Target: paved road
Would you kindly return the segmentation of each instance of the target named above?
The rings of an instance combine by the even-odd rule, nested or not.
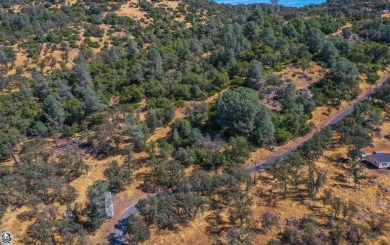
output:
[[[126,220],[131,214],[138,214],[139,212],[136,206],[138,200],[130,205],[121,218],[115,226],[115,230],[114,237],[109,244],[114,245],[124,245],[124,238],[123,233]],[[258,171],[262,171],[266,169],[273,163],[279,159],[281,159],[289,155],[298,149],[302,145],[312,138],[310,138],[305,141],[300,143],[299,145],[292,148],[278,155],[278,156],[261,163],[259,163],[255,166],[248,168],[249,173],[253,173]],[[351,114],[353,111],[355,103],[351,105],[338,114],[335,118],[325,124],[324,127],[331,126],[336,124],[347,116]],[[369,99],[368,95],[356,103],[363,102]],[[370,95],[371,95],[374,91]]]
[[[137,202],[138,204],[138,200],[136,200],[127,208],[125,212],[122,216],[121,218],[115,226],[114,236],[110,241],[110,245],[121,245],[125,244],[124,241],[124,237],[123,235],[126,222],[127,218],[132,214],[136,214],[139,212],[137,208],[136,207]]]

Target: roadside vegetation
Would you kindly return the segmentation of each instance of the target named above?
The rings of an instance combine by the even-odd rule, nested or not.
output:
[[[323,203],[333,211],[323,215],[334,223],[323,231],[314,216],[306,216],[287,227],[281,226],[281,234],[273,233],[271,244],[304,244],[308,241],[336,244],[343,239],[359,245],[364,237],[386,232],[387,226],[379,224],[381,231],[358,225],[353,218],[358,211],[355,203],[332,196],[331,186],[326,186],[327,172],[316,164],[328,150],[339,145],[348,147],[348,163],[344,166],[357,189],[364,178],[360,157],[363,148],[371,144],[373,135],[382,122],[389,103],[389,83],[387,70],[389,63],[390,19],[379,13],[390,5],[381,2],[369,4],[370,11],[362,8],[365,4],[350,5],[336,1],[331,3],[297,9],[265,4],[232,6],[203,0],[169,1],[102,1],[88,0],[72,2],[14,0],[0,2],[0,193],[0,215],[5,225],[15,214],[22,227],[7,227],[18,235],[18,242],[29,244],[88,244],[106,221],[104,197],[106,192],[120,194],[131,188],[151,195],[137,203],[140,215],[129,217],[125,230],[127,240],[134,245],[155,237],[156,230],[169,231],[181,229],[207,214],[220,212],[227,217],[212,217],[208,233],[217,244],[252,244],[252,235],[282,224],[278,216],[271,210],[254,219],[253,214],[258,198],[275,204],[278,200],[298,199],[303,203],[320,200],[322,194],[329,198]],[[309,134],[314,130],[319,131],[295,153],[273,165],[261,176],[251,176],[243,164],[257,148],[272,149]],[[355,112],[333,128],[315,129],[312,116],[319,107],[330,108],[321,116],[328,117],[332,108],[340,108],[362,95],[362,87],[375,87],[383,82],[383,86],[374,93],[375,99],[355,105]],[[265,178],[271,179],[279,189],[276,196],[256,196],[257,187]],[[288,77],[278,74],[289,69],[295,70]],[[325,239],[313,239],[321,234]],[[255,225],[256,218],[262,225]]]

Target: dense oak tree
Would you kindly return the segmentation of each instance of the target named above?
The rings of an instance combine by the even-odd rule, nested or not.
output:
[[[131,214],[127,220],[125,233],[128,241],[130,245],[136,245],[141,243],[144,242],[149,239],[150,235],[150,231],[148,226],[143,220],[140,216],[132,215]]]
[[[314,28],[310,28],[305,35],[305,39],[306,43],[309,48],[310,52],[314,53],[315,52],[319,51],[325,41],[326,40],[325,35],[320,29]]]
[[[246,85],[251,88],[257,90],[261,88],[264,84],[265,82],[264,73],[262,65],[259,61],[255,60],[252,60],[248,69],[246,80]]]
[[[318,58],[322,61],[329,67],[331,67],[336,61],[338,57],[339,59],[339,52],[338,50],[332,42],[326,42],[322,45],[319,55],[318,53]]]
[[[217,102],[217,110],[218,122],[221,126],[229,128],[231,130],[247,136],[253,134],[253,138],[256,143],[261,144],[270,140],[273,136],[273,125],[266,108],[260,104],[257,93],[254,90],[241,87],[225,93],[221,95]]]
[[[343,58],[335,62],[331,68],[330,76],[336,83],[345,84],[346,86],[350,84],[353,84],[358,78],[359,73],[356,66],[351,62],[347,59]]]
[[[140,147],[141,144],[146,140],[150,130],[144,122],[140,122],[139,115],[135,116],[131,114],[128,114],[125,119],[127,130],[129,137],[134,143],[136,147]]]
[[[137,207],[145,218],[147,222],[154,223],[161,229],[173,229],[176,225],[188,223],[189,221],[194,219],[201,210],[204,204],[204,200],[200,197],[194,196],[193,194],[186,192],[180,192],[176,193],[162,194],[158,194],[155,196],[151,196],[138,202]]]
[[[374,84],[379,80],[378,72],[390,62],[388,46],[390,21],[375,13],[390,6],[386,3],[333,0],[326,4],[301,8],[286,8],[271,0],[273,5],[228,5],[206,0],[185,0],[175,10],[154,1],[139,1],[136,7],[146,15],[140,20],[114,14],[123,6],[124,0],[102,1],[88,0],[70,4],[65,1],[43,1],[3,0],[0,4],[0,155],[0,161],[14,159],[14,165],[2,164],[0,171],[0,217],[10,208],[24,207],[17,219],[29,220],[26,243],[85,244],[85,232],[96,230],[105,220],[103,195],[107,191],[118,192],[131,183],[132,168],[142,166],[149,170],[141,187],[145,191],[161,193],[140,202],[141,216],[132,216],[127,222],[127,239],[132,244],[144,243],[150,235],[147,225],[154,224],[161,229],[174,229],[193,220],[203,207],[213,211],[227,208],[230,222],[220,234],[220,243],[251,244],[252,232],[257,232],[250,220],[252,199],[248,191],[253,183],[249,173],[239,168],[254,148],[276,143],[281,144],[292,138],[307,134],[314,125],[308,123],[316,106],[325,105],[338,106],[342,100],[350,100],[359,95],[359,76]],[[315,162],[329,146],[332,134],[326,129],[315,136],[293,155],[277,163],[271,171],[274,183],[280,187],[280,198],[315,198],[326,179],[326,172],[316,167]],[[319,225],[312,217],[297,218],[286,227],[281,227],[280,241],[273,238],[268,244],[336,244],[348,242],[356,244],[362,242],[364,226],[355,228],[352,221],[354,212],[353,204],[329,195],[325,204],[332,226]],[[363,175],[358,160],[362,148],[371,142],[372,130],[378,126],[380,110],[371,104],[359,104],[351,116],[336,126],[338,143],[348,145],[350,164],[343,166],[357,184]],[[110,163],[105,172],[106,181],[98,181],[88,187],[86,203],[69,205],[62,219],[53,206],[75,203],[78,192],[69,182],[85,174],[89,167],[78,154],[79,150],[91,158],[126,153],[124,164]],[[275,75],[287,68],[298,66],[305,74],[291,74],[294,80],[308,80],[308,89],[299,90],[284,76]],[[318,82],[310,82],[313,61],[329,72]],[[383,231],[383,222],[373,215],[367,239]],[[160,136],[158,128],[169,125],[171,132],[156,142],[148,139],[151,133]],[[374,94],[377,98],[388,104],[388,85]],[[264,228],[275,225],[276,216],[263,214]],[[47,150],[47,138],[53,136],[56,149]],[[212,98],[199,102],[223,91],[214,105]],[[341,215],[349,222],[345,232]],[[143,153],[141,159],[133,154],[133,150]],[[123,143],[132,150],[122,150]],[[181,120],[172,121],[175,113]]]
[[[132,173],[125,165],[119,166],[119,164],[115,161],[110,164],[110,166],[106,169],[105,173],[108,179],[109,184],[109,188],[112,192],[116,193],[122,190],[126,184],[128,184],[132,182]]]
[[[89,219],[90,229],[94,230],[98,228],[104,221],[107,217],[105,210],[105,193],[108,192],[109,188],[109,184],[105,181],[96,181],[88,188],[87,192],[87,196],[89,201],[88,208],[88,213]]]
[[[43,113],[43,115],[47,121],[50,128],[55,131],[60,130],[58,131],[62,130],[64,121],[65,121],[65,112],[63,106],[54,96],[50,95],[44,100],[44,104],[42,109]]]
[[[375,91],[374,96],[374,97],[379,99],[386,105],[390,103],[390,80],[387,80],[383,86]]]

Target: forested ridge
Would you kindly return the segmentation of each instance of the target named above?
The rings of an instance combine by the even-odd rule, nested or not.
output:
[[[365,148],[374,144],[382,123],[388,121],[389,79],[375,92],[369,101],[357,104],[353,113],[335,126],[320,130],[316,120],[330,119],[332,110],[343,108],[383,80],[390,61],[390,33],[389,2],[336,1],[299,8],[289,8],[274,4],[229,5],[206,0],[162,1],[110,1],[96,0],[56,1],[3,0],[0,4],[0,177],[0,213],[2,226],[12,231],[18,242],[29,244],[97,244],[93,236],[101,232],[106,220],[104,193],[109,192],[123,196],[136,190],[145,194],[158,193],[140,200],[137,206],[141,214],[129,218],[125,229],[126,243],[137,244],[156,238],[159,231],[180,231],[203,215],[216,212],[225,213],[225,217],[207,219],[210,226],[205,233],[213,244],[260,244],[253,238],[260,234],[270,234],[264,244],[358,244],[375,241],[389,230],[388,223],[376,216],[371,223],[357,221],[356,216],[360,207],[333,194],[326,171],[317,163],[328,150],[347,146],[348,164],[343,167],[356,189],[365,180],[360,157]],[[295,153],[279,161],[262,175],[252,176],[245,169],[249,157],[259,148],[272,150],[309,133],[319,131]],[[296,200],[302,203],[321,202],[332,211],[319,214],[315,211],[284,226],[275,211],[267,211],[255,218],[258,197],[274,207],[277,200]],[[276,196],[257,192],[259,186],[275,181]],[[107,244],[110,238],[106,238],[98,243]],[[21,228],[9,226],[17,224],[23,224]]]

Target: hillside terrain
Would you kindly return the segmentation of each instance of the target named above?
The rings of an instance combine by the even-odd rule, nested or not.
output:
[[[390,23],[388,2],[337,1],[300,8],[289,8],[273,4],[228,5],[206,0],[3,0],[0,6],[0,228],[13,234],[16,244],[326,244],[389,244],[390,180],[389,169],[379,170],[362,158],[362,154],[380,150],[390,153],[390,78]],[[122,225],[123,235],[116,237],[115,231],[124,213],[133,205],[135,210]],[[248,169],[276,158],[259,172],[250,174]],[[107,193],[113,193],[113,215],[108,213]],[[338,117],[341,121],[328,128],[329,123]]]
[[[250,188],[246,194],[250,197],[252,206],[246,211],[251,213],[251,219],[245,228],[250,230],[248,237],[256,244],[264,244],[273,239],[279,238],[282,243],[274,242],[278,244],[295,243],[301,239],[305,242],[309,239],[315,239],[312,244],[323,244],[318,239],[327,239],[322,241],[325,244],[334,244],[330,239],[339,239],[338,244],[351,244],[355,242],[348,232],[356,226],[361,237],[359,243],[366,244],[386,244],[390,242],[387,233],[389,227],[389,201],[390,173],[386,170],[378,170],[365,161],[362,167],[360,185],[356,187],[353,179],[353,175],[348,173],[348,167],[343,159],[348,159],[348,146],[339,145],[339,137],[334,135],[329,149],[325,150],[322,156],[315,160],[316,171],[326,173],[326,181],[313,199],[306,198],[306,186],[302,181],[308,171],[304,166],[299,167],[299,175],[294,177],[293,172],[287,181],[288,185],[287,191],[284,195],[283,179],[276,177],[275,173],[264,171],[256,175]],[[205,212],[198,216],[190,225],[182,227],[175,231],[160,231],[153,227],[151,239],[145,244],[170,244],[178,240],[184,244],[211,244],[229,230],[232,225],[229,219],[233,209],[220,207],[220,209]],[[390,143],[387,136],[390,129],[390,122],[386,113],[386,119],[380,127],[384,131],[374,134],[372,145],[362,150],[370,154],[373,149],[389,149]],[[336,207],[331,201],[332,198],[340,202],[340,207],[337,215],[335,215]],[[287,233],[286,229],[292,229],[292,234]],[[293,185],[297,178],[299,178],[297,186]],[[295,239],[294,243],[285,239]],[[297,171],[293,167],[290,171]]]

